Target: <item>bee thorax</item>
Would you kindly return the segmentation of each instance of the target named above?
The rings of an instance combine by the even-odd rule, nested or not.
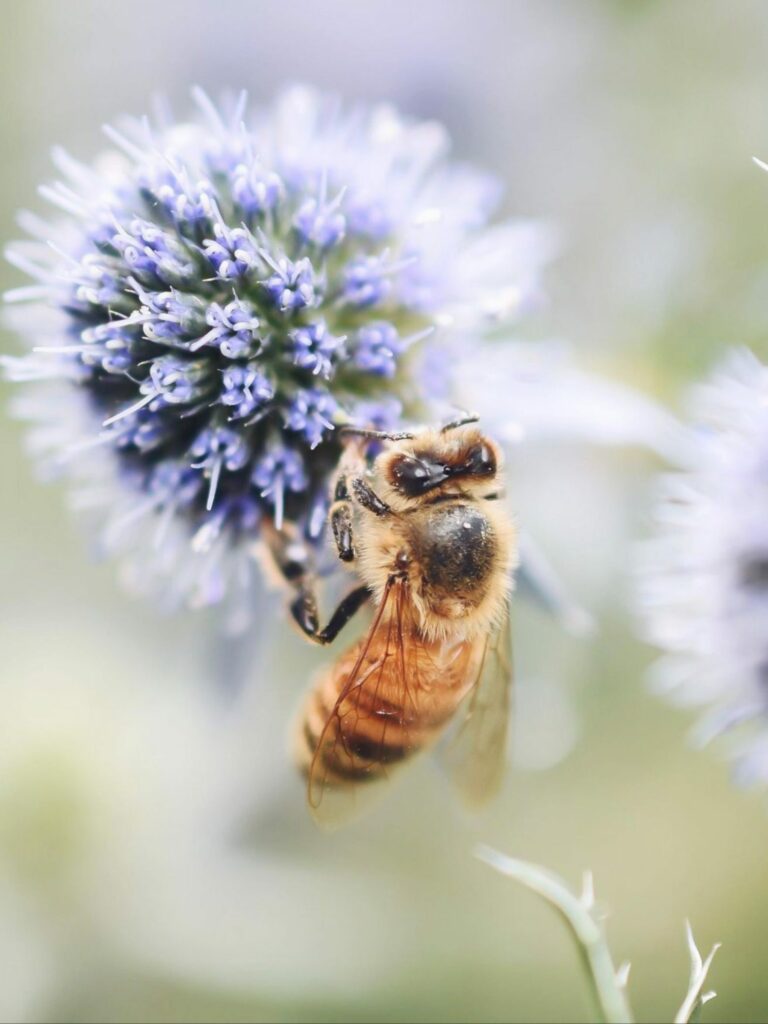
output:
[[[416,525],[412,546],[418,557],[421,576],[421,595],[433,613],[450,618],[459,617],[482,602],[492,578],[498,557],[498,539],[491,523],[482,510],[474,505],[451,503],[437,506],[425,511],[424,519]]]

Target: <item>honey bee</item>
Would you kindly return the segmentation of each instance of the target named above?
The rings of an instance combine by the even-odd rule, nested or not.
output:
[[[510,597],[517,554],[516,531],[501,501],[502,472],[500,448],[476,427],[477,417],[465,417],[442,427],[407,434],[343,428],[353,442],[345,449],[335,481],[329,521],[339,559],[352,568],[360,583],[342,601],[325,628],[320,629],[313,580],[300,558],[294,565],[285,549],[281,568],[297,589],[290,609],[296,622],[312,641],[329,644],[367,599],[375,606],[369,631],[321,675],[307,695],[299,719],[295,748],[298,766],[307,779],[309,805],[320,823],[333,824],[349,813],[364,789],[392,775],[395,768],[434,743],[462,706],[464,719],[451,750],[452,775],[463,797],[473,804],[494,792],[502,775],[511,678]],[[364,458],[365,445],[375,440],[382,449],[369,469]]]

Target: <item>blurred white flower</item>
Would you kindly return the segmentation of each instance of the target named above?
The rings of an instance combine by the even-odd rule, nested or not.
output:
[[[652,676],[657,689],[679,705],[708,707],[695,736],[703,743],[726,731],[730,735],[737,779],[743,783],[768,783],[768,368],[747,350],[732,352],[708,382],[692,393],[692,425],[681,469],[661,479],[656,510],[657,535],[643,548],[638,599],[647,638],[665,651]]]

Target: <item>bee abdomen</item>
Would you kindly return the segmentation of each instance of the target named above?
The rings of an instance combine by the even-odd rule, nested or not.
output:
[[[368,648],[360,664],[362,642],[343,654],[339,662],[320,677],[307,696],[300,718],[295,750],[299,769],[309,780],[309,803],[316,807],[325,788],[350,790],[361,784],[385,778],[401,763],[411,759],[429,745],[445,727],[466,692],[467,667],[465,658],[454,653],[441,660],[441,650],[429,650],[422,641],[417,649],[414,641],[407,667],[385,647]]]
[[[453,712],[454,708],[433,708],[433,714],[420,716],[417,722],[405,707],[385,698],[361,691],[338,702],[346,681],[346,673],[336,673],[332,671],[320,679],[307,698],[300,719],[300,729],[296,752],[299,770],[306,776],[310,774],[325,785],[341,786],[377,780],[387,775],[388,771],[400,763],[414,756],[429,743]]]
[[[386,775],[387,770],[417,752],[421,745],[415,746],[409,737],[405,742],[405,731],[387,711],[384,723],[368,717],[360,719],[359,728],[353,728],[351,721],[343,725],[344,718],[338,709],[324,707],[320,689],[311,694],[304,711],[298,753],[299,768],[306,777],[311,772],[324,783],[337,786],[374,781]]]

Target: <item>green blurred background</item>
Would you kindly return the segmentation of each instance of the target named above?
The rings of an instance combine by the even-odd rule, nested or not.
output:
[[[473,858],[476,841],[540,862],[575,882],[591,867],[617,960],[632,960],[630,995],[640,1020],[671,1019],[685,992],[688,968],[682,922],[689,916],[702,947],[724,942],[711,978],[720,995],[703,1013],[710,1022],[768,1020],[768,822],[763,795],[735,791],[717,754],[690,751],[685,738],[691,719],[648,696],[643,676],[653,655],[634,639],[629,606],[631,546],[648,529],[653,457],[565,444],[530,447],[514,464],[513,494],[522,520],[601,625],[594,640],[575,640],[526,606],[514,614],[520,691],[513,765],[502,797],[477,821],[460,814],[438,772],[426,761],[372,815],[329,837],[313,829],[283,749],[289,717],[319,659],[266,609],[263,630],[240,640],[213,640],[213,619],[203,614],[164,618],[120,590],[114,567],[90,561],[61,487],[35,482],[19,425],[5,416],[0,441],[3,495],[0,570],[0,1016],[3,1020],[158,1021],[578,1021],[592,1019],[586,986],[565,931],[549,910]],[[764,356],[768,318],[768,179],[750,160],[768,156],[768,8],[760,2],[506,2],[502,0],[312,2],[28,2],[3,8],[0,70],[3,153],[0,234],[11,240],[18,207],[42,208],[34,187],[52,176],[48,152],[54,142],[87,159],[101,148],[99,125],[123,112],[142,113],[158,91],[184,110],[190,85],[246,87],[257,101],[297,78],[359,99],[391,98],[408,112],[444,120],[460,154],[495,171],[508,184],[507,212],[552,220],[563,230],[563,254],[548,276],[549,303],[527,333],[570,339],[579,360],[678,407],[686,383],[703,374],[728,343],[748,343]],[[21,283],[5,266],[2,286]]]

